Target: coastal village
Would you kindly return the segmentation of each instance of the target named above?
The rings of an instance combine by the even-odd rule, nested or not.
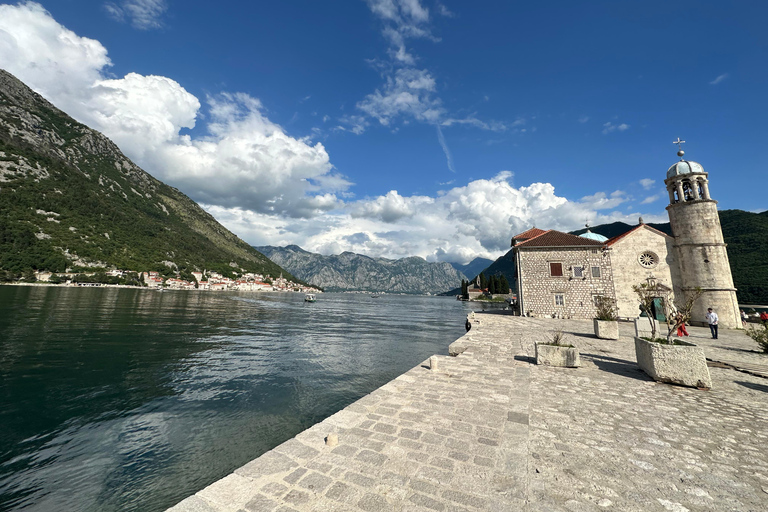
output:
[[[282,276],[275,278],[256,273],[245,273],[234,279],[222,275],[216,272],[190,272],[196,281],[185,280],[178,277],[165,277],[158,272],[152,271],[138,272],[139,280],[145,286],[151,289],[193,290],[217,291],[282,292],[323,293],[319,288],[289,281]],[[68,273],[56,274],[48,272],[35,272],[36,282],[54,284],[51,279],[54,274],[63,280],[60,284],[70,286],[92,287],[97,286],[126,286],[89,282],[77,282],[73,280],[77,274]],[[108,270],[103,273],[110,277],[123,278],[135,272],[119,270]],[[85,274],[91,276],[96,274]]]

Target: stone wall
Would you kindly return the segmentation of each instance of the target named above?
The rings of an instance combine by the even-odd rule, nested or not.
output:
[[[673,244],[674,239],[646,226],[643,226],[614,243],[609,249],[611,264],[614,270],[614,286],[619,318],[635,319],[640,314],[639,301],[632,287],[648,281],[645,280],[651,276],[656,278],[657,282],[673,290],[675,297],[683,297],[682,289],[679,285],[680,279],[678,267],[674,258]],[[645,253],[650,253],[656,257],[656,263],[649,265],[642,265],[640,257]]]
[[[614,298],[613,278],[609,256],[599,248],[539,248],[519,249],[519,277],[518,289],[522,299],[522,310],[526,315],[545,316],[552,316],[560,318],[593,318],[596,312],[594,297],[600,295]],[[563,277],[550,277],[550,262],[562,263]],[[583,266],[583,277],[574,277],[574,266]],[[564,305],[555,305],[555,294],[563,295]],[[591,267],[600,267],[600,277],[593,277]]]
[[[667,207],[671,225],[675,239],[675,257],[679,264],[683,290],[690,290],[700,286],[704,292],[700,300],[695,304],[692,317],[692,323],[702,323],[708,307],[712,307],[718,314],[721,326],[725,328],[741,328],[741,321],[726,248],[723,237],[715,200],[698,200],[673,204]]]

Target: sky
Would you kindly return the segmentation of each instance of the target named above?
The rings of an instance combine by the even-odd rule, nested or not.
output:
[[[495,258],[509,250],[510,237],[533,226],[566,231],[609,222],[667,222],[666,170],[678,160],[673,142],[680,136],[687,158],[701,163],[709,174],[710,190],[720,209],[765,210],[768,175],[768,65],[767,1],[552,1],[546,2],[430,0],[259,1],[145,0],[42,0],[0,4],[0,64],[69,115],[110,137],[125,154],[153,176],[181,190],[251,245],[296,245],[328,255],[346,251],[391,258],[420,255],[430,261],[468,262],[475,257]]]

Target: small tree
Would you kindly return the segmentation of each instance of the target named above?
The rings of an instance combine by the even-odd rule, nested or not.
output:
[[[749,329],[745,330],[745,334],[754,340],[759,346],[764,353],[768,353],[768,323],[763,323],[762,328],[758,328],[750,327]]]
[[[633,285],[633,290],[636,294],[640,302],[640,309],[645,313],[649,320],[651,327],[651,339],[656,342],[656,322],[653,314],[654,306],[654,300],[658,297],[666,295],[662,290],[658,282],[654,280],[649,280],[648,282],[637,285]]]
[[[674,302],[677,312],[674,318],[670,321],[670,315],[667,315],[667,326],[668,324],[667,343],[671,343],[671,338],[680,326],[690,321],[693,307],[696,302],[701,297],[703,290],[699,287],[697,287],[688,293],[685,302],[681,303],[676,300]]]
[[[595,297],[596,313],[595,319],[603,321],[613,321],[617,320],[617,316],[616,301],[610,297],[602,296]]]

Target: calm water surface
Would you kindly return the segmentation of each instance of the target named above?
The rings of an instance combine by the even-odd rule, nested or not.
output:
[[[167,508],[340,409],[436,353],[447,353],[447,346],[464,333],[463,318],[470,307],[452,298],[321,294],[315,304],[305,303],[299,294],[167,292],[136,290],[0,286],[0,510],[155,511]]]

